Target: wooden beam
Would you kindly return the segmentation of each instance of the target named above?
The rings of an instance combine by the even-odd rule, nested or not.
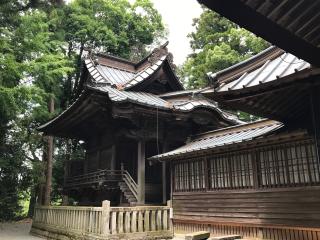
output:
[[[316,156],[318,164],[319,167],[320,165],[320,98],[319,94],[320,88],[318,87],[319,88],[312,89],[310,96],[310,105],[312,117],[312,130],[315,142],[316,148]]]
[[[201,3],[205,5],[209,8],[219,13],[225,17],[245,28],[268,41],[293,54],[315,65],[320,66],[320,61],[319,57],[320,51],[319,49],[303,39],[303,37],[300,37],[294,34],[284,27],[269,19],[255,10],[251,8],[244,3],[239,0],[233,0],[231,6],[229,1],[221,0],[197,0]]]

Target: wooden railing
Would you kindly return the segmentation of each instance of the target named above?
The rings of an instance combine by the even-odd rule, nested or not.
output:
[[[101,234],[101,221],[98,221],[101,219],[102,215],[101,207],[84,207],[54,206],[37,206],[34,213],[33,220],[33,225],[49,226],[55,228],[68,229],[72,231],[80,233],[84,232],[86,233]]]
[[[124,170],[114,170],[104,169],[106,170],[101,170],[77,176],[68,178],[66,181],[65,188],[68,188],[82,185],[95,184],[101,184],[105,182],[112,182],[112,181],[116,182],[123,181],[128,187],[135,197],[137,200],[138,198],[138,188],[137,184],[131,176],[128,171]]]
[[[104,201],[101,207],[83,207],[49,206],[37,206],[35,209],[31,233],[45,237],[56,236],[62,236],[71,239],[81,236],[90,236],[90,239],[124,239],[141,239],[172,238],[173,234],[171,221],[172,215],[172,208],[169,206],[150,206],[128,207],[110,207],[110,201]]]
[[[101,183],[108,181],[118,181],[122,180],[123,171],[119,170],[114,170],[104,169],[106,170],[101,170],[81,175],[67,178],[65,186],[67,188],[75,186],[92,184]]]
[[[136,198],[137,200],[138,198],[138,186],[137,184],[133,179],[129,173],[125,170],[123,171],[122,172],[122,178],[123,180],[131,191]]]

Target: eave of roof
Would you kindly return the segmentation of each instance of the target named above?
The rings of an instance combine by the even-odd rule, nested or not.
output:
[[[251,71],[256,69],[262,66],[267,60],[271,60],[281,55],[284,51],[274,46],[272,46],[255,55],[245,60],[220,71],[213,73],[209,72],[207,74],[209,78],[213,84],[218,84],[227,83],[233,80],[238,76],[244,72]]]
[[[233,144],[245,142],[270,134],[283,127],[282,123],[266,119],[258,121],[244,124],[221,129],[204,133],[194,136],[192,140],[189,143],[172,151],[154,156],[148,159],[151,160],[166,160],[174,158],[181,156],[185,154],[194,153],[200,152],[206,150],[210,150],[219,147],[225,147]]]
[[[53,119],[37,128],[42,131],[50,125],[54,125],[58,121],[62,119],[74,110],[84,98],[90,94],[94,94],[96,93],[104,95],[112,102],[117,103],[122,103],[126,102],[135,104],[153,109],[158,111],[159,110],[175,113],[187,113],[195,110],[196,109],[204,109],[215,112],[219,115],[222,119],[231,124],[239,124],[241,121],[238,120],[236,116],[225,112],[218,108],[217,105],[209,101],[201,100],[194,99],[180,104],[173,103],[165,100],[156,95],[150,93],[130,91],[121,91],[109,85],[102,86],[86,86],[85,90],[81,94],[68,108],[59,115]]]
[[[232,21],[236,23],[270,42],[315,65],[320,66],[320,60],[318,57],[320,54],[320,50],[319,46],[320,40],[319,17],[320,2],[307,0],[295,1],[279,0],[281,1],[268,1],[234,0],[231,2],[223,0],[197,0],[202,4],[228,18]]]
[[[238,95],[256,91],[260,89],[269,89],[273,86],[276,86],[293,83],[296,81],[306,79],[306,78],[320,74],[320,68],[313,67],[308,63],[303,60],[299,59],[291,54],[282,51],[281,49],[276,51],[274,47],[264,50],[263,54],[259,54],[249,59],[227,69],[221,71],[215,74],[210,73],[208,74],[214,82],[212,89],[206,89],[202,91],[203,94],[219,102],[221,96],[228,96],[234,94]],[[277,53],[275,54],[267,54],[272,51]],[[257,60],[256,64],[253,63]]]

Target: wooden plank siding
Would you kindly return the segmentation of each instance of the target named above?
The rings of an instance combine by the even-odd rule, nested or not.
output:
[[[174,193],[173,199],[174,219],[189,219],[220,222],[225,222],[246,223],[257,224],[298,226],[309,227],[320,227],[320,187],[305,187],[307,188],[285,189],[254,191],[242,191],[198,192],[196,197],[194,193],[187,192],[179,193]]]
[[[181,161],[173,161],[173,191],[172,195],[175,227],[177,231],[209,231],[213,234],[239,234],[247,237],[267,239],[279,239],[283,240],[290,239],[320,239],[320,188],[319,169],[313,140],[305,139],[297,141],[293,141],[281,144],[271,143],[267,146],[259,147],[254,149],[208,155]]]

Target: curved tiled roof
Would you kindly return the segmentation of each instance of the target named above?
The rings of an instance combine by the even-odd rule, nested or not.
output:
[[[156,63],[144,69],[136,74],[128,81],[122,86],[125,89],[129,89],[129,88],[138,84],[142,82],[159,69],[164,61],[167,57],[168,56],[162,56]]]
[[[157,62],[145,68],[138,72],[134,72],[109,66],[105,66],[100,64],[95,65],[92,59],[89,58],[85,60],[86,67],[91,74],[93,78],[93,80],[97,83],[111,85],[115,85],[119,88],[124,89],[128,89],[142,82],[155,72],[161,67],[167,56],[162,56]]]
[[[166,50],[167,43],[154,50],[146,57],[137,63],[132,62],[109,55],[97,54],[99,58],[93,61],[92,57],[88,56],[84,61],[84,63],[91,75],[93,82],[101,84],[110,85],[114,85],[118,88],[122,90],[129,89],[143,82],[151,76],[161,68],[165,62],[169,62],[170,68],[172,68],[171,58],[171,54]],[[172,73],[174,76],[175,85],[177,85],[177,90],[182,90],[183,88],[182,84],[176,76],[173,70],[171,69]]]
[[[72,115],[76,107],[82,105],[81,101],[86,101],[85,96],[89,97],[96,92],[110,99],[112,103],[128,102],[154,109],[159,109],[173,113],[178,112],[185,113],[190,112],[196,109],[205,109],[209,111],[217,113],[223,120],[230,124],[238,124],[241,122],[233,115],[225,112],[218,108],[216,103],[203,97],[195,96],[196,91],[187,91],[181,90],[182,94],[178,91],[169,94],[158,95],[141,91],[132,91],[133,87],[146,80],[163,66],[164,62],[170,65],[168,52],[164,51],[152,56],[150,61],[145,59],[144,61],[138,63],[139,66],[135,66],[135,64],[128,61],[115,59],[114,57],[107,58],[107,57],[93,61],[90,56],[84,61],[90,80],[82,86],[82,93],[76,101],[66,110],[54,119],[38,128],[42,130],[48,126],[58,121],[62,120],[70,114]],[[187,93],[192,95],[184,99],[177,99],[176,96],[183,96]],[[177,84],[172,90],[181,88]],[[140,70],[134,73],[134,69]],[[176,77],[172,76],[177,80]]]
[[[179,101],[172,101],[164,99],[157,95],[149,93],[144,92],[128,91],[121,91],[116,88],[109,85],[101,86],[91,86],[93,85],[85,87],[89,90],[106,94],[111,101],[116,103],[125,102],[129,102],[143,106],[146,106],[152,108],[159,109],[176,112],[190,112],[198,108],[202,108],[217,112],[223,119],[233,124],[237,124],[242,123],[236,116],[226,112],[222,110],[218,107],[216,103],[204,98],[200,99],[194,98],[194,99]],[[84,90],[77,100],[57,117],[46,123],[38,128],[40,130],[53,123],[57,120],[62,118],[67,112],[72,111],[72,109],[76,104],[85,94],[86,90]]]
[[[108,83],[112,85],[121,85],[125,84],[133,78],[136,74],[133,72],[128,71],[108,66],[100,65],[95,66],[100,73],[103,78],[99,81],[101,84],[102,80],[104,83]]]
[[[271,47],[261,53],[249,59],[217,73],[208,73],[209,78],[216,83],[215,92],[221,92],[237,90],[247,88],[274,81],[311,67],[309,63],[296,57],[293,55],[275,47]],[[255,64],[252,67],[250,64],[251,62]],[[266,54],[266,58],[262,56]],[[230,77],[226,76],[230,74]]]
[[[185,145],[172,151],[151,157],[150,160],[156,159],[161,160],[165,158],[170,158],[187,153],[194,152],[211,149],[221,146],[229,145],[242,142],[248,141],[257,138],[275,131],[283,127],[282,123],[270,120],[265,119],[251,123],[244,124],[226,128],[221,129],[209,132],[198,135],[195,138]]]
[[[108,94],[108,96],[112,102],[122,102],[126,101],[139,104],[141,105],[153,107],[163,109],[169,109],[173,107],[166,101],[153,94],[149,93],[142,92],[126,91],[121,91],[117,89],[110,86],[99,86],[95,87],[90,85],[89,89]]]

